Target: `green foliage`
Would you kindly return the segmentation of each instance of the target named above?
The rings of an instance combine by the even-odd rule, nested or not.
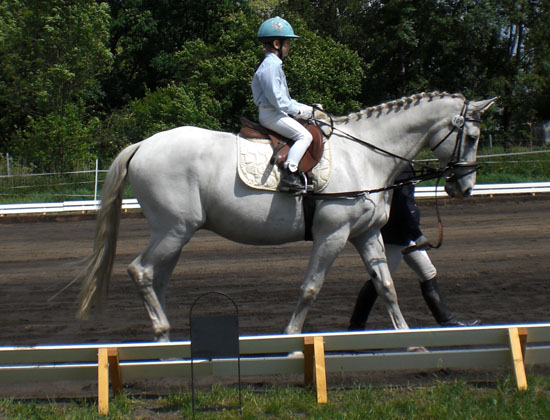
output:
[[[181,49],[171,54],[160,54],[154,61],[154,65],[162,72],[164,77],[206,92],[218,101],[221,107],[220,125],[223,129],[234,130],[238,127],[240,115],[245,115],[251,118],[256,118],[257,111],[252,101],[250,85],[253,75],[262,58],[262,48],[256,39],[257,29],[262,20],[240,12],[223,18],[215,28],[218,33],[216,41],[210,45],[201,40],[194,40],[185,43]],[[335,113],[360,109],[359,103],[351,99],[359,93],[362,75],[361,60],[357,55],[339,43],[315,35],[296,19],[295,27],[301,33],[301,38],[296,42],[290,58],[284,63],[293,97],[307,103],[322,103],[328,109]]]
[[[119,107],[133,99],[143,97],[148,89],[153,91],[174,79],[165,75],[155,64],[158,56],[175,54],[188,41],[200,40],[208,44],[216,42],[219,34],[215,27],[223,18],[242,9],[248,10],[239,1],[227,0],[191,0],[169,1],[147,0],[109,0],[113,22],[111,32],[111,47],[115,60],[113,72],[104,80],[108,101],[112,106]]]
[[[85,116],[83,111],[72,104],[67,104],[63,114],[52,112],[44,116],[28,117],[28,121],[24,128],[14,135],[12,143],[12,151],[18,158],[19,162],[24,162],[31,168],[39,172],[58,171],[70,171],[81,164],[85,166],[91,166],[97,155],[93,135],[99,123],[96,118],[84,123]]]
[[[36,132],[41,130],[38,126],[51,124],[56,120],[64,120],[67,114],[75,114],[75,109],[87,111],[83,119],[92,119],[87,109],[100,99],[102,93],[98,77],[108,71],[112,57],[106,45],[108,38],[109,10],[106,4],[88,0],[22,0],[5,2],[0,6],[0,31],[2,35],[0,47],[1,66],[0,71],[0,148],[4,152],[12,149],[13,132]],[[37,168],[47,167],[49,163],[37,160],[30,162]],[[38,159],[43,152],[36,149],[34,156]],[[50,137],[55,143],[56,137]]]
[[[100,153],[102,160],[107,160],[127,145],[144,139],[158,132],[184,125],[191,125],[214,129],[219,129],[220,104],[208,94],[208,90],[203,91],[182,86],[171,85],[153,92],[148,92],[143,99],[132,101],[122,110],[112,115],[107,126],[99,133]]]
[[[497,149],[490,151],[492,156],[486,158],[482,157],[478,158],[478,161],[481,166],[478,172],[478,183],[499,183],[548,181],[550,178],[550,151],[532,152],[527,152],[523,149],[501,150],[506,153],[499,154]],[[514,151],[519,154],[513,156]]]
[[[550,3],[546,0],[483,1],[395,0],[282,1],[200,0],[165,1],[149,0],[2,0],[0,8],[0,154],[8,152],[21,163],[37,170],[56,170],[88,160],[94,153],[103,160],[112,159],[122,146],[160,130],[185,123],[230,131],[236,131],[241,114],[254,119],[257,112],[251,98],[250,81],[262,57],[262,49],[255,37],[262,20],[277,14],[289,20],[300,37],[284,65],[292,96],[305,103],[322,103],[328,111],[338,115],[421,91],[440,90],[463,93],[470,99],[501,97],[488,115],[485,132],[491,132],[495,144],[530,142],[533,124],[550,120]],[[71,129],[75,131],[74,140],[67,137]]]
[[[199,91],[209,95],[220,105],[219,126],[226,130],[233,131],[237,129],[239,117],[244,114],[250,117],[255,112],[251,99],[250,84],[253,74],[258,63],[256,53],[259,47],[255,40],[255,33],[260,21],[242,12],[238,12],[221,19],[213,29],[218,35],[212,44],[208,44],[202,40],[194,40],[184,43],[180,49],[171,54],[166,53],[160,54],[153,63],[166,79],[174,80],[178,83],[184,84],[195,91]]]
[[[289,88],[292,92],[292,96],[305,103],[320,103],[333,114],[344,114],[361,109],[361,104],[355,98],[359,96],[364,73],[359,55],[340,43],[330,38],[322,38],[309,30],[299,19],[295,19],[295,29],[300,35],[300,39],[294,42],[293,47],[285,65],[285,70],[288,75]]]
[[[550,118],[549,57],[550,33],[547,22],[550,18],[550,3],[545,0],[532,1],[520,0],[503,2],[499,0],[480,1],[474,0],[449,1],[427,0],[394,0],[365,2],[358,0],[315,2],[297,0],[286,4],[285,9],[294,11],[307,20],[308,26],[317,29],[323,37],[330,36],[356,51],[364,62],[366,75],[358,101],[370,105],[421,91],[440,90],[463,93],[471,99],[500,96],[493,131],[499,134],[494,141],[504,141],[507,135],[523,141],[530,136],[527,124],[533,121],[543,121]]]

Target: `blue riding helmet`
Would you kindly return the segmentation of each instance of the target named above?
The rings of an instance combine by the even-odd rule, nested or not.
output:
[[[257,37],[261,40],[283,39],[286,38],[300,38],[294,32],[290,24],[285,20],[278,16],[273,18],[268,19],[261,24],[258,31]]]

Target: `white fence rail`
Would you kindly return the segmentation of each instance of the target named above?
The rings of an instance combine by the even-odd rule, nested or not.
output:
[[[257,376],[276,374],[303,374],[305,385],[315,385],[318,403],[327,403],[327,373],[364,372],[380,370],[396,371],[403,370],[421,371],[447,368],[474,369],[511,368],[519,390],[527,389],[525,366],[550,365],[550,323],[494,326],[416,329],[401,331],[391,330],[352,332],[262,336],[244,336],[239,339],[241,376]],[[100,413],[108,412],[109,390],[109,378],[115,394],[122,392],[122,382],[139,378],[190,377],[191,362],[196,376],[213,376],[236,375],[236,358],[191,360],[191,346],[189,341],[166,343],[136,343],[19,347],[0,347],[0,383],[72,380],[98,381],[98,409]],[[295,352],[303,352],[303,357],[288,355]],[[411,348],[420,348],[425,351],[410,351]]]
[[[13,215],[57,213],[72,212],[93,212],[98,210],[99,204],[99,200],[87,200],[83,201],[70,201],[46,203],[33,203],[11,204],[0,204],[0,216]],[[123,199],[122,207],[124,210],[135,209],[141,208],[136,199]]]
[[[495,184],[481,184],[475,185],[472,196],[487,196],[502,195],[523,194],[532,195],[550,193],[550,182],[533,182],[529,183],[517,183]],[[436,197],[436,188],[433,186],[417,186],[415,190],[415,197],[420,198],[432,198]],[[437,197],[442,198],[448,197],[444,189],[441,185],[437,190]]]
[[[13,215],[57,213],[70,212],[92,212],[97,211],[99,204],[99,200],[89,200],[85,201],[70,201],[47,203],[0,204],[0,216]],[[514,194],[533,195],[550,193],[550,182],[535,182],[533,183],[488,184],[480,184],[475,186],[472,195],[477,196],[513,195]],[[415,197],[420,198],[449,198],[443,187],[437,188],[433,186],[417,186]],[[123,210],[135,209],[139,209],[140,207],[136,199],[124,199],[122,205]]]

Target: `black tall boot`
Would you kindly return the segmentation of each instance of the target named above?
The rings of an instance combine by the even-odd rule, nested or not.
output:
[[[357,297],[348,328],[349,331],[364,330],[366,325],[367,320],[371,310],[378,296],[378,295],[373,282],[370,278],[362,287]]]
[[[457,320],[446,305],[438,290],[437,279],[434,277],[433,279],[426,281],[420,283],[422,294],[431,312],[438,323],[443,326],[472,326],[477,325],[481,322],[477,319],[466,321]]]
[[[292,173],[288,168],[284,168],[281,173],[282,178],[278,187],[280,191],[291,191],[289,192],[301,191],[305,189],[304,183],[298,171]]]

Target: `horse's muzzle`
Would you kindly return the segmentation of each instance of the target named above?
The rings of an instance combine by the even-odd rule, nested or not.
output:
[[[447,180],[445,186],[445,190],[451,198],[464,198],[469,197],[472,193],[473,189],[470,185],[463,188],[460,187],[460,182]]]

